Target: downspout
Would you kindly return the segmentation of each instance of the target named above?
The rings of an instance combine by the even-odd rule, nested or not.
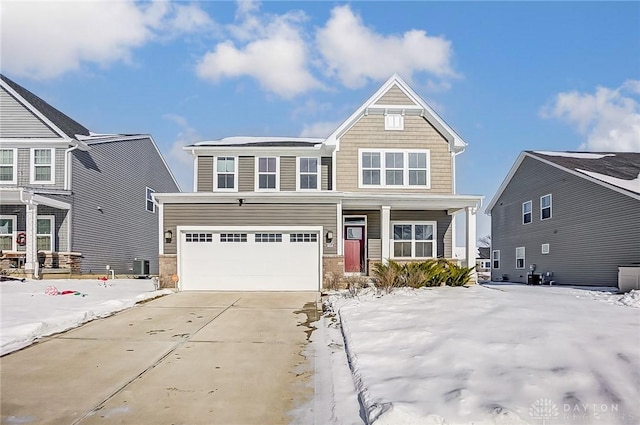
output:
[[[79,148],[79,143],[75,143],[72,147],[65,150],[65,176],[64,189],[67,190],[71,190],[71,171],[69,168],[69,154],[73,151]]]

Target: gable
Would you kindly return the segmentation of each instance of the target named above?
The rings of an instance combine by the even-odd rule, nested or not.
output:
[[[6,90],[3,86],[0,90],[0,137],[5,138],[61,138],[58,134]]]
[[[396,83],[391,88],[378,99],[373,105],[403,105],[417,106],[406,94]]]

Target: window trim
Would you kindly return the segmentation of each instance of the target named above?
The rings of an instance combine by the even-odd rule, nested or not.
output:
[[[552,218],[552,209],[553,211],[552,204],[552,194],[548,194],[540,197],[540,220],[543,221],[548,220]],[[545,197],[549,197],[549,206],[547,207],[543,207],[543,203],[542,202],[543,198],[547,198]],[[545,209],[548,208],[549,210],[549,217],[545,218],[543,218],[543,210]]]
[[[8,220],[12,220],[13,224],[12,225],[12,230],[11,234],[7,233],[8,234],[3,234],[3,236],[11,236],[11,240],[12,242],[11,247],[11,251],[17,251],[17,245],[16,236],[18,232],[16,228],[17,224],[17,215],[0,215],[0,219]]]
[[[12,180],[0,181],[0,184],[5,185],[13,185],[17,184],[17,160],[18,152],[17,148],[2,148],[0,151],[13,151],[13,161],[11,165],[13,170],[12,175]],[[9,164],[0,164],[0,167],[9,167]]]
[[[37,249],[37,251],[52,252],[54,251],[54,245],[55,223],[55,215],[37,215],[36,220],[36,249],[38,245],[38,238],[44,236],[50,236],[50,245],[48,250],[46,249],[43,250]],[[37,220],[50,220],[50,233],[46,234],[42,233],[38,233],[37,228]]]
[[[385,131],[404,131],[404,115],[400,113],[389,113],[385,114],[384,118],[385,127]],[[398,125],[395,125],[395,118],[399,119]]]
[[[296,190],[299,191],[311,192],[318,191],[322,190],[321,173],[321,168],[322,166],[321,161],[321,157],[313,156],[302,156],[296,158]],[[315,189],[301,188],[301,168],[300,164],[302,159],[317,159],[317,166],[316,177],[317,185]],[[306,171],[305,175],[312,175],[314,174]]]
[[[55,184],[55,158],[56,148],[37,148],[30,148],[30,184],[42,185],[46,185]],[[36,167],[35,160],[35,150],[49,150],[51,153],[51,161],[49,165],[39,164],[38,163],[38,167],[49,166],[51,171],[50,176],[50,180],[43,181],[35,180],[36,175],[35,171]]]
[[[358,189],[376,189],[380,188],[389,189],[416,189],[420,190],[431,189],[431,174],[430,149],[403,149],[375,148],[371,149],[367,148],[358,148]],[[403,153],[403,185],[386,185],[386,153]],[[426,185],[409,185],[409,153],[421,153],[426,154]],[[363,163],[362,159],[363,153],[378,153],[380,156],[380,185],[363,184]],[[411,168],[411,170],[421,170],[421,168]]]
[[[422,259],[433,259],[438,257],[437,246],[437,221],[392,221],[390,224],[390,239],[389,237],[390,249],[389,253],[391,259],[405,260]],[[411,250],[411,257],[396,257],[394,254],[394,244],[396,241],[394,238],[394,232],[393,230],[395,225],[411,225],[412,229]],[[429,225],[433,226],[433,239],[430,241],[432,244],[432,257],[417,257],[415,254],[415,246],[416,242],[429,242],[428,240],[415,240],[415,225]],[[408,242],[410,240],[403,240],[404,242]]]
[[[501,263],[500,254],[500,250],[493,250],[492,253],[491,265],[491,269],[495,270],[499,270],[500,268],[500,261]],[[497,268],[495,265],[497,261]],[[497,256],[496,254],[497,252]]]
[[[214,156],[213,173],[213,191],[218,192],[238,192],[239,179],[238,178],[238,163],[239,161],[238,156],[228,155],[222,155],[218,156]],[[219,173],[217,163],[219,158],[233,158],[234,162],[234,166],[233,177],[234,183],[233,188],[218,188],[218,174],[229,174],[228,170],[222,173]]]
[[[516,260],[516,267],[514,267],[518,270],[525,269],[526,263],[526,251],[525,247],[516,247],[516,256],[515,254]],[[520,268],[518,265],[518,260],[522,259],[522,265]],[[519,256],[519,250],[522,250],[522,256]]]
[[[155,213],[156,209],[156,207],[155,203],[153,199],[153,195],[155,192],[155,190],[150,188],[151,187],[146,187],[145,190],[145,210],[148,212]],[[149,205],[151,205],[151,209],[149,209]]]
[[[550,244],[548,243],[545,243],[541,244],[541,253],[542,255],[546,255],[550,253]]]
[[[532,201],[530,200],[522,203],[521,217],[523,226],[524,225],[531,224],[533,221],[533,217],[532,212],[533,210],[532,205]],[[529,204],[529,212],[527,213],[525,211],[525,205],[526,205]],[[530,214],[529,220],[530,221],[526,222],[525,221],[526,214]]]
[[[266,156],[255,156],[254,175],[254,190],[257,192],[276,192],[280,190],[280,157],[273,155]],[[264,174],[269,175],[274,174],[270,172],[259,172],[259,161],[262,157],[262,159],[269,158],[275,158],[276,162],[275,166],[276,168],[275,173],[275,188],[259,188],[259,178],[260,174]]]

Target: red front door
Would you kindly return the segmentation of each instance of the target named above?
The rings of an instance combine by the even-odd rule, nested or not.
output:
[[[364,226],[345,226],[344,232],[345,238],[344,244],[345,264],[345,272],[362,272],[364,264]]]

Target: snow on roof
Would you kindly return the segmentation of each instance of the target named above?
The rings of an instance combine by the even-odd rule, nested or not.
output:
[[[616,156],[613,154],[604,154],[585,152],[570,152],[548,151],[533,151],[536,153],[548,156],[552,156],[572,158],[581,159],[600,159],[604,157],[611,156]]]
[[[290,145],[291,143],[310,144],[320,144],[324,142],[325,138],[312,138],[290,137],[262,137],[240,136],[233,136],[211,141],[202,141],[194,144],[191,146],[219,146],[242,145],[246,145],[265,144],[274,146],[279,144]]]
[[[633,192],[640,194],[640,172],[635,179],[631,180],[622,179],[602,174],[596,172],[592,172],[580,169],[576,169],[576,171],[583,173],[589,176],[602,181],[610,184],[627,190]]]

